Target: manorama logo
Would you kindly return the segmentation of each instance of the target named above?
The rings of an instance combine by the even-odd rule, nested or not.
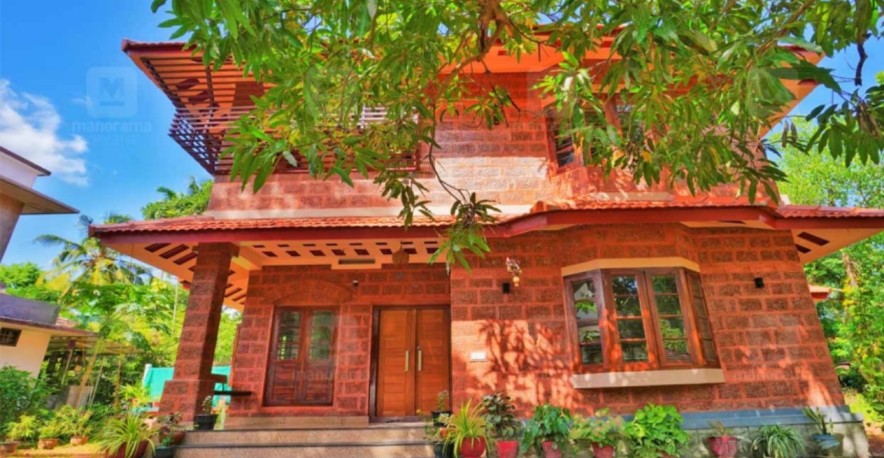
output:
[[[88,108],[90,116],[101,118],[125,118],[134,116],[137,111],[137,76],[134,69],[125,67],[95,67],[87,71],[87,95],[90,102]]]

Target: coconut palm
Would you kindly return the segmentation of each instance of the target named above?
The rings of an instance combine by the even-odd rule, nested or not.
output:
[[[103,245],[97,238],[87,237],[79,241],[70,240],[54,234],[46,234],[36,237],[35,242],[46,246],[61,247],[61,252],[52,260],[52,267],[42,279],[51,286],[61,290],[63,297],[78,285],[90,285],[97,286],[122,283],[127,284],[144,284],[150,277],[150,271],[145,267],[125,257],[119,253]],[[111,214],[105,219],[104,224],[124,223],[132,219],[127,216],[116,214]],[[94,222],[89,216],[81,215],[79,221],[84,233],[88,233],[88,227]]]
[[[196,215],[203,213],[207,209],[212,187],[212,180],[205,180],[201,182],[191,177],[185,192],[178,192],[166,187],[161,187],[156,190],[164,197],[160,200],[148,203],[141,209],[145,219],[156,219]]]

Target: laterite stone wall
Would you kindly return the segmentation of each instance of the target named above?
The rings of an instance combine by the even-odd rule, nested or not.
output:
[[[835,372],[802,268],[789,232],[746,229],[692,229],[678,225],[654,226],[603,226],[527,235],[508,240],[493,240],[492,254],[482,260],[473,260],[473,273],[457,268],[452,273],[453,398],[456,404],[495,390],[505,390],[516,398],[524,415],[539,403],[550,402],[587,413],[604,406],[622,414],[631,413],[648,402],[672,404],[684,411],[733,410],[805,406],[839,406],[844,404]],[[699,263],[716,342],[725,376],[726,384],[589,390],[576,390],[570,385],[574,358],[573,331],[565,323],[564,287],[560,267],[599,258],[638,258],[678,256]],[[501,294],[501,283],[511,281],[504,264],[507,256],[519,258],[523,266],[522,285],[508,295]],[[488,362],[469,361],[473,351],[486,351]],[[765,288],[755,288],[754,277],[763,277]]]

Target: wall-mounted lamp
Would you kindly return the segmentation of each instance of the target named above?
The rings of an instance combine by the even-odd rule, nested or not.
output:
[[[520,284],[520,276],[522,271],[518,259],[506,257],[506,264],[507,270],[512,276],[512,282],[514,287],[518,287]]]
[[[761,277],[755,277],[754,280],[755,287],[760,289],[763,288],[764,288],[764,279]]]
[[[355,279],[352,281],[352,285],[354,289],[359,287],[359,281]]]

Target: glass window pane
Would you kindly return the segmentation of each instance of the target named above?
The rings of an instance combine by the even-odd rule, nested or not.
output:
[[[599,298],[596,294],[596,284],[594,279],[585,279],[571,282],[571,289],[577,325],[581,364],[591,365],[604,364],[602,339],[599,322],[600,312]]]
[[[637,317],[641,316],[641,309],[638,297],[636,296],[621,296],[614,299],[618,317]]]
[[[681,315],[682,313],[680,302],[677,295],[657,295],[655,297],[658,313],[662,315]]]
[[[624,362],[642,362],[648,360],[648,356],[646,344],[645,342],[624,342],[621,346]]]
[[[654,293],[677,293],[677,289],[676,276],[669,274],[671,275],[656,275],[652,277],[652,285]]]
[[[666,318],[660,320],[660,329],[661,335],[664,339],[673,338],[683,338],[686,334],[684,326],[684,320],[681,318]]]
[[[664,345],[666,360],[672,362],[690,362],[691,358],[689,353],[687,341],[682,339],[677,340],[664,340]]]
[[[279,332],[277,344],[277,359],[282,360],[290,360],[299,358],[299,351],[301,332],[301,315],[299,312],[285,311],[280,319]]]
[[[617,324],[621,339],[644,339],[645,335],[642,320],[624,319],[620,319]]]
[[[595,364],[603,364],[603,355],[602,346],[599,344],[595,344],[583,345],[583,343],[580,347],[581,357],[581,362],[588,365]]]
[[[309,360],[326,360],[330,358],[333,332],[333,315],[331,311],[314,312],[310,337]]]
[[[594,282],[591,280],[572,282],[574,306],[578,319],[598,319],[598,307],[596,298]]]
[[[612,279],[612,289],[614,295],[636,295],[638,292],[637,280],[635,276],[614,276]]]

